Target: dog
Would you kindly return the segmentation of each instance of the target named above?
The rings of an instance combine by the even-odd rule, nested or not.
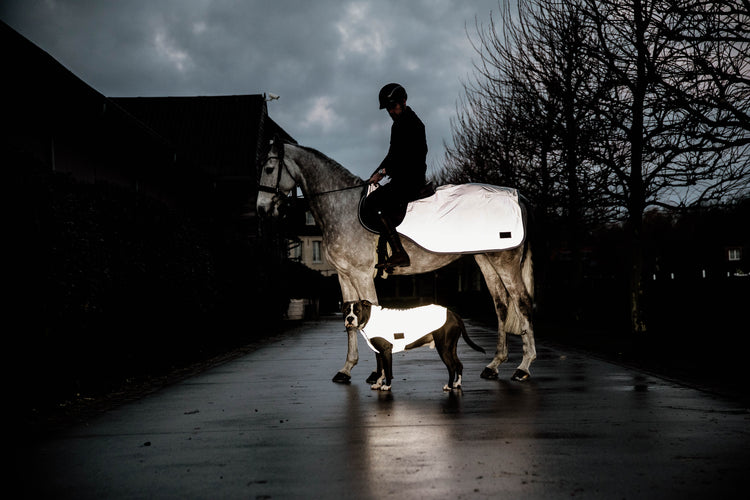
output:
[[[378,379],[370,388],[374,390],[390,391],[392,383],[392,354],[430,344],[430,348],[436,348],[449,373],[449,380],[442,390],[449,391],[461,388],[462,372],[463,366],[457,355],[457,344],[460,336],[475,350],[485,353],[484,349],[475,344],[468,336],[463,320],[456,314],[444,307],[437,305],[430,305],[409,309],[386,309],[365,300],[344,303],[343,309],[345,327],[358,329],[371,349],[376,353]]]

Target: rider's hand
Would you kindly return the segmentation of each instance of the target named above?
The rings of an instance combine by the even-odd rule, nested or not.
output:
[[[375,184],[379,182],[384,178],[384,175],[380,172],[382,171],[378,170],[372,175],[368,182],[370,184]]]

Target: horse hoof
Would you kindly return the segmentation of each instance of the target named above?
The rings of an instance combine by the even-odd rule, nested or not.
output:
[[[333,377],[332,381],[336,383],[350,383],[351,378],[350,375],[348,375],[342,372],[337,372],[337,374]]]
[[[516,381],[524,381],[529,379],[531,375],[527,372],[523,370],[519,369],[517,369],[511,378],[511,380]]]
[[[498,372],[489,368],[490,367],[485,367],[480,376],[482,378],[490,380],[497,380],[498,378]]]
[[[376,383],[379,378],[379,376],[377,372],[373,371],[368,377],[366,380],[366,383],[371,384],[372,384]]]

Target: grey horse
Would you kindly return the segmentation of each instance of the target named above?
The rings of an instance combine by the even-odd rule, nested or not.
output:
[[[364,299],[378,304],[374,278],[378,237],[360,225],[358,210],[364,181],[321,153],[311,148],[274,140],[262,168],[256,207],[260,216],[278,216],[279,206],[295,187],[300,187],[321,230],[327,259],[337,271],[344,303]],[[523,359],[511,378],[520,382],[530,377],[529,367],[536,356],[534,336],[531,316],[533,305],[533,263],[528,237],[523,244],[513,249],[489,253],[476,253],[474,256],[494,301],[498,323],[498,337],[495,355],[480,375],[484,379],[498,379],[498,365],[507,360],[508,354],[506,333],[521,335],[523,342]],[[460,258],[462,254],[446,254],[429,252],[404,237],[403,244],[411,259],[410,267],[394,269],[393,275],[410,275],[430,272],[443,267]],[[350,382],[351,371],[358,362],[357,329],[347,329],[348,339],[347,357],[344,366],[333,378],[334,382]],[[524,225],[528,231],[528,209],[521,203]]]

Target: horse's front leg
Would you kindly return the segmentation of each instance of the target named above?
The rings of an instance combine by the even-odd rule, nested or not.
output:
[[[360,263],[360,267],[368,271],[353,273],[344,271],[345,266],[339,269],[339,281],[342,293],[342,298],[344,302],[366,299],[377,305],[377,293],[370,270],[374,268],[374,260],[369,261],[365,259],[365,263]],[[347,329],[348,341],[347,359],[345,365],[333,378],[333,382],[349,383],[351,379],[351,371],[358,362],[358,345],[357,341],[358,333],[356,328]],[[327,250],[329,261],[334,262],[332,254],[338,248],[333,245],[328,245]],[[381,367],[377,367],[377,373],[373,372],[367,379],[369,384],[373,377],[377,380]]]
[[[349,383],[351,379],[351,371],[358,362],[358,340],[357,342],[358,332],[356,328],[348,328],[347,331],[348,339],[347,358],[343,368],[336,373],[332,380],[338,383]]]

